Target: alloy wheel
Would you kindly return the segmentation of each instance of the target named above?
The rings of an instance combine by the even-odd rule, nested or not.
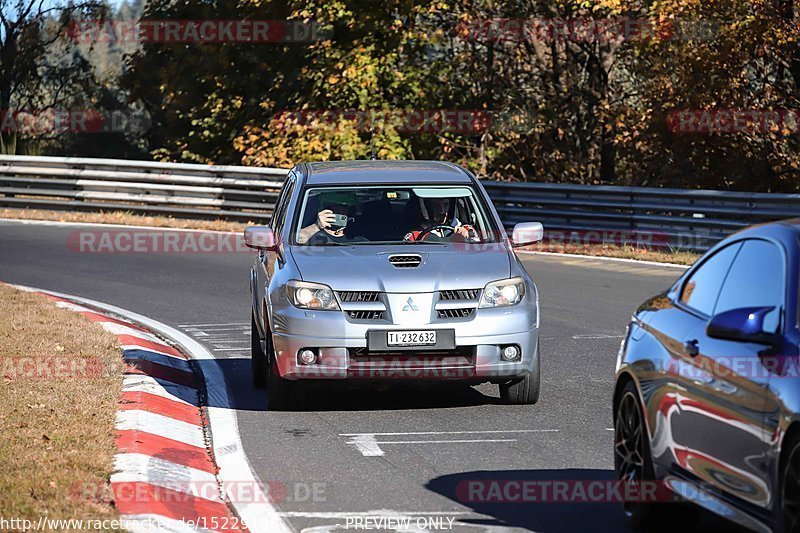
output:
[[[615,430],[615,466],[618,479],[626,483],[640,483],[644,478],[645,471],[644,450],[644,427],[640,408],[634,395],[630,391],[625,393],[620,402],[616,417]],[[625,501],[624,506],[626,513],[631,513],[635,507],[635,503]]]

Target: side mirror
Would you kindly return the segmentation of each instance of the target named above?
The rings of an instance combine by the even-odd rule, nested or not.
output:
[[[519,223],[514,226],[511,244],[515,247],[533,244],[542,240],[544,236],[544,229],[542,223],[538,222],[525,222],[523,223]]]
[[[273,230],[267,226],[249,226],[244,231],[244,239],[246,246],[260,250],[273,251],[277,251],[277,244]]]
[[[774,306],[767,307],[755,307],[734,309],[720,313],[711,318],[706,329],[707,336],[714,338],[776,346],[780,343],[781,339],[780,335],[764,331],[764,319],[767,314],[775,310]]]

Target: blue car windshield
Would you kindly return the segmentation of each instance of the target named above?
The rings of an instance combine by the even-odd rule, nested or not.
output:
[[[498,231],[481,196],[471,186],[375,186],[371,187],[347,186],[310,188],[306,191],[299,206],[298,217],[299,223],[295,225],[294,244],[316,246],[343,244],[438,244],[450,242],[479,243],[499,242],[505,235]]]

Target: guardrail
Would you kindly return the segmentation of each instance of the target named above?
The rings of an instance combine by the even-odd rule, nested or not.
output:
[[[632,243],[642,246],[703,251],[730,233],[751,224],[800,216],[800,194],[774,194],[609,186],[595,186],[483,181],[506,227],[510,229],[516,222],[537,220],[546,224],[548,238],[581,243],[594,242]],[[0,206],[63,210],[104,211],[121,210],[168,216],[260,221],[269,216],[286,173],[285,169],[165,163],[123,160],[14,156],[0,155]]]
[[[645,247],[665,248],[704,251],[729,234],[750,225],[800,216],[800,194],[780,194],[636,187],[494,182],[483,182],[506,226],[528,220],[540,220],[550,232],[549,237],[566,241],[631,243]]]
[[[89,211],[122,210],[141,213],[191,217],[248,220],[269,216],[287,171],[283,169],[167,163],[124,160],[13,156],[0,155],[0,206]]]

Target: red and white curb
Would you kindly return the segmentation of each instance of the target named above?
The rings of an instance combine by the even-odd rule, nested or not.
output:
[[[250,466],[241,444],[235,411],[231,407],[230,396],[223,374],[214,357],[201,345],[180,331],[144,316],[113,306],[80,297],[15,285],[17,289],[41,294],[53,300],[56,306],[76,311],[118,337],[127,364],[123,381],[123,388],[116,420],[117,451],[111,482],[116,506],[126,527],[133,531],[213,531],[290,532],[289,528],[281,518]]]

